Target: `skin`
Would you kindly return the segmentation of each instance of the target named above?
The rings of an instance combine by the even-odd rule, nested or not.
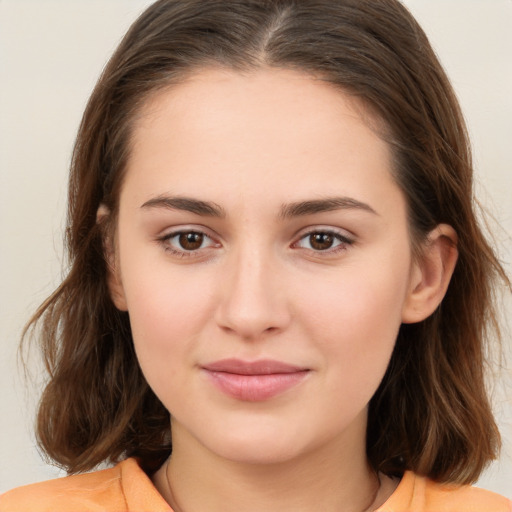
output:
[[[173,456],[154,476],[155,485],[176,511],[331,510],[361,511],[375,509],[389,497],[397,483],[381,475],[379,485],[367,462],[365,452],[367,405],[385,373],[401,323],[422,320],[436,308],[445,291],[456,259],[455,235],[449,226],[440,226],[431,234],[429,247],[420,260],[412,258],[404,197],[391,174],[391,151],[362,117],[364,106],[325,83],[296,71],[263,69],[244,75],[221,69],[204,69],[183,83],[156,95],[144,106],[134,131],[132,151],[121,192],[115,243],[109,253],[112,269],[109,285],[116,307],[129,312],[136,352],[147,381],[172,415]],[[239,400],[220,391],[203,372],[203,365],[233,356],[246,361],[273,359],[307,369],[307,376],[289,390],[263,401]],[[185,251],[177,233],[198,232],[199,247]],[[212,211],[199,211],[196,200],[207,202]],[[327,206],[313,202],[338,198]],[[310,209],[296,206],[307,201]]]

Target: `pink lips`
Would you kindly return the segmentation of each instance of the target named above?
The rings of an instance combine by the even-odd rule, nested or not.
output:
[[[300,383],[308,374],[310,370],[277,361],[271,360],[263,360],[248,362],[236,359],[225,359],[205,365],[203,369],[216,387],[224,393],[234,398],[245,401],[264,401],[280,394]]]

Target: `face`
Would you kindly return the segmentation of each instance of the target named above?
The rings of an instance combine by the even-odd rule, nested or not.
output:
[[[138,361],[151,387],[172,415],[173,445],[187,437],[213,453],[229,459],[257,462],[289,460],[322,446],[339,445],[364,436],[367,405],[384,375],[410,295],[413,271],[404,197],[392,178],[390,150],[361,117],[362,107],[334,88],[307,75],[286,70],[262,70],[245,75],[216,69],[203,70],[186,82],[156,95],[145,107],[135,129],[131,155],[121,191],[115,251],[115,272],[110,283],[115,305],[129,312]]]

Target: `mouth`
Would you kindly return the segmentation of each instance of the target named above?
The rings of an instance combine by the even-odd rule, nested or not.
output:
[[[202,369],[213,385],[224,394],[241,401],[255,402],[268,400],[289,390],[302,382],[310,373],[310,369],[272,360],[246,361],[235,359],[225,359],[205,365]]]

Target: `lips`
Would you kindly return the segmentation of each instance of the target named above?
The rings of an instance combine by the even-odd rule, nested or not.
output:
[[[234,359],[224,359],[206,365],[202,368],[212,384],[221,392],[235,399],[253,402],[268,400],[289,390],[302,382],[310,374],[308,369],[273,360],[245,361]]]

